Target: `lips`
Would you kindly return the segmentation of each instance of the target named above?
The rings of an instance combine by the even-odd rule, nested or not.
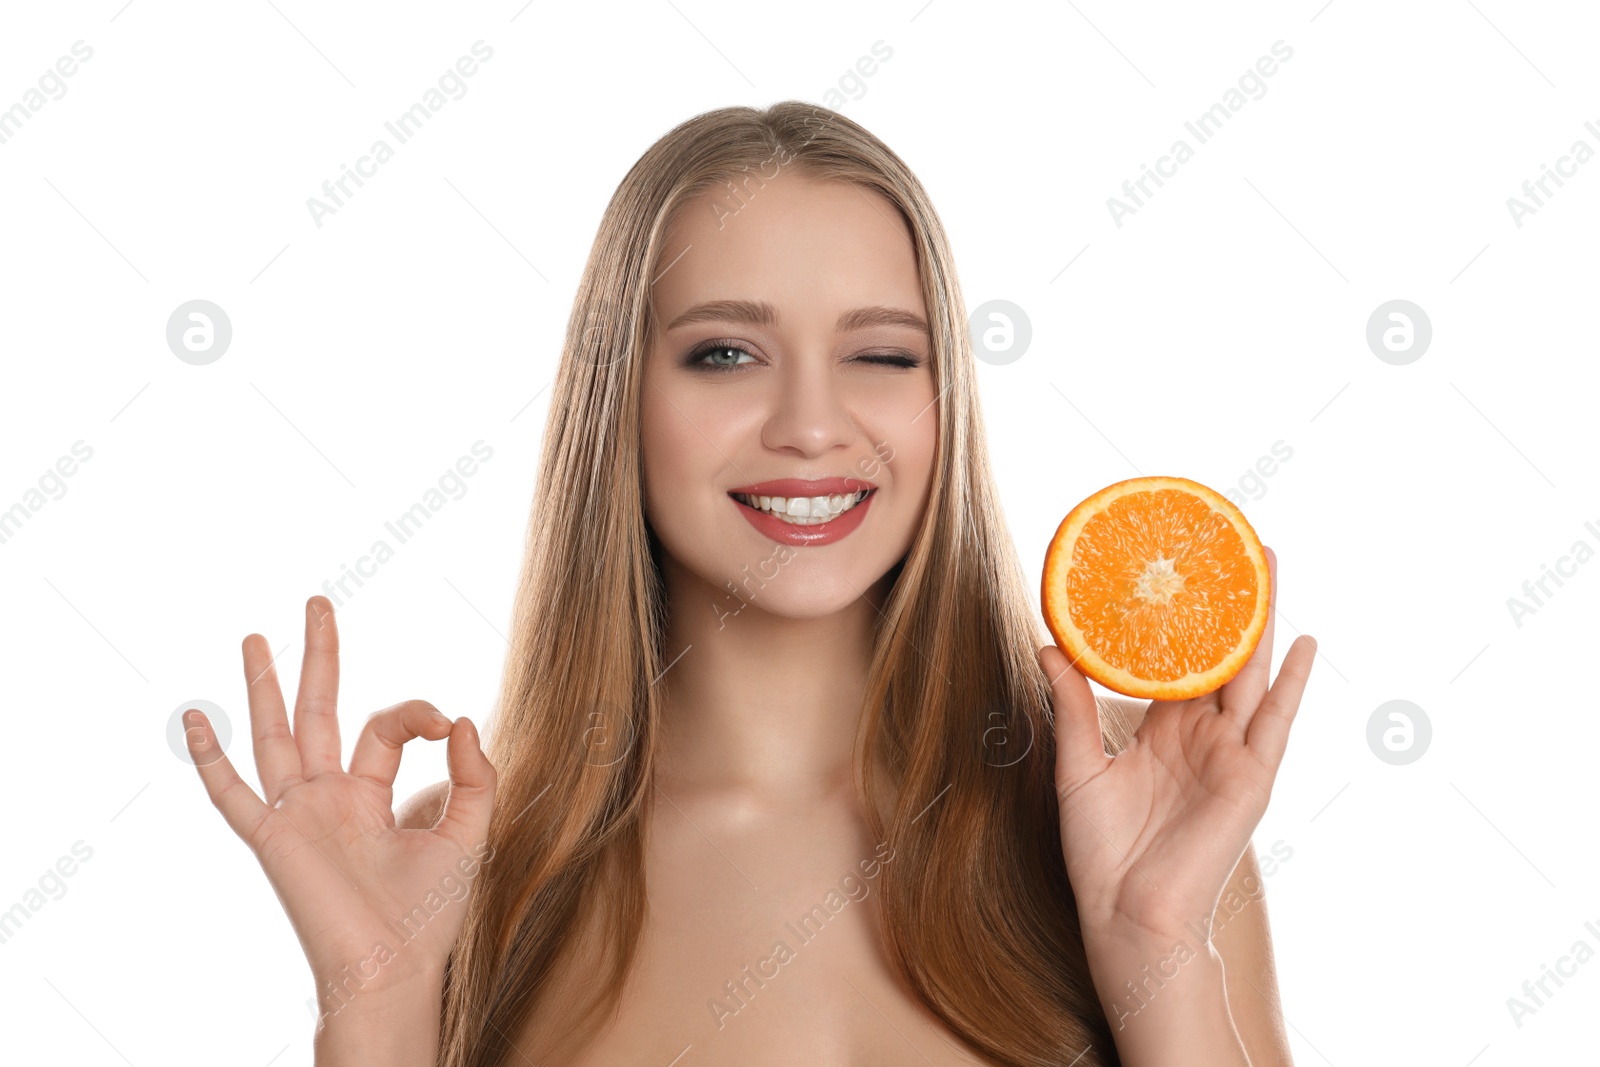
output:
[[[761,496],[772,496],[788,498],[841,495],[846,495],[877,488],[876,484],[868,480],[854,477],[831,477],[816,480],[787,478],[730,488],[727,492]]]
[[[738,510],[755,529],[773,541],[800,547],[819,547],[835,543],[848,535],[860,526],[876,496],[876,492],[868,492],[862,501],[829,521],[808,525],[796,525],[747,505],[730,496]],[[830,482],[779,481],[761,484],[763,486],[828,486]],[[844,479],[835,479],[831,482],[844,483]],[[840,491],[849,491],[848,485]],[[778,493],[758,495],[784,495]]]

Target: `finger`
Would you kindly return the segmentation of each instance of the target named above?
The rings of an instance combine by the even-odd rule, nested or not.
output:
[[[386,788],[392,788],[401,762],[403,745],[409,740],[421,736],[435,741],[446,737],[451,729],[451,720],[428,701],[414,699],[402,702],[372,714],[368,719],[356,742],[349,769],[351,775],[367,778]]]
[[[222,750],[211,725],[199,709],[188,709],[183,714],[186,744],[211,802],[221,813],[232,830],[254,850],[257,831],[271,810],[239,776]]]
[[[1065,654],[1055,644],[1041,648],[1037,655],[1050,683],[1055,723],[1056,751],[1055,780],[1058,792],[1069,791],[1080,782],[1098,773],[1109,760],[1102,737],[1099,708],[1086,678],[1072,666]]]
[[[254,756],[264,795],[268,803],[275,803],[287,786],[302,779],[300,755],[288,725],[285,706],[268,643],[262,635],[250,634],[242,642],[243,663],[246,677]]]
[[[302,776],[308,778],[321,773],[341,771],[341,749],[336,709],[338,682],[338,635],[331,603],[324,596],[313,596],[306,603],[305,647],[294,715],[294,735],[300,755]]]
[[[453,726],[448,739],[447,758],[450,785],[441,815],[433,831],[449,838],[464,851],[475,848],[487,839],[497,778],[496,770],[483,751],[477,730],[471,720],[462,715]]]
[[[1264,631],[1251,656],[1235,677],[1223,686],[1221,692],[1221,709],[1238,730],[1243,735],[1268,689],[1275,624],[1278,587],[1276,554],[1271,548],[1264,546],[1269,572],[1267,617]]]
[[[1315,656],[1316,640],[1308,635],[1301,635],[1291,645],[1279,670],[1277,678],[1250,723],[1245,743],[1275,773],[1285,751],[1290,728],[1297,713]]]

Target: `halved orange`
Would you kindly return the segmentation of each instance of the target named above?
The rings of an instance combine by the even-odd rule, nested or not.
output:
[[[1107,486],[1076,505],[1062,521],[1047,549],[1042,580],[1043,617],[1056,643],[1079,671],[1115,692],[1159,700],[1183,700],[1216,690],[1236,675],[1254,651],[1268,622],[1270,579],[1265,549],[1240,509],[1217,491],[1185,477],[1155,476],[1130,479]]]

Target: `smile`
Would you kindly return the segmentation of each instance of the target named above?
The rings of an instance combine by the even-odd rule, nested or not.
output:
[[[860,527],[877,494],[877,487],[855,488],[863,483],[858,479],[829,479],[820,481],[787,480],[744,487],[748,489],[782,489],[837,490],[829,493],[812,495],[776,496],[755,492],[729,491],[727,495],[754,529],[772,541],[802,547],[819,547],[839,541]]]
[[[732,493],[733,498],[746,506],[798,526],[819,525],[830,521],[860,504],[872,490],[862,490],[854,493],[791,498],[740,493]]]

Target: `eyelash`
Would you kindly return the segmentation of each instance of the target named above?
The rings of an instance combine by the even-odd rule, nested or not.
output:
[[[749,354],[749,350],[736,342],[727,339],[705,342],[698,346],[685,357],[684,365],[690,369],[716,373],[727,373],[752,364],[745,363],[724,365],[714,365],[701,362],[704,357],[721,349],[732,349]],[[923,365],[923,360],[904,352],[870,353],[856,359],[882,365],[914,369]]]

